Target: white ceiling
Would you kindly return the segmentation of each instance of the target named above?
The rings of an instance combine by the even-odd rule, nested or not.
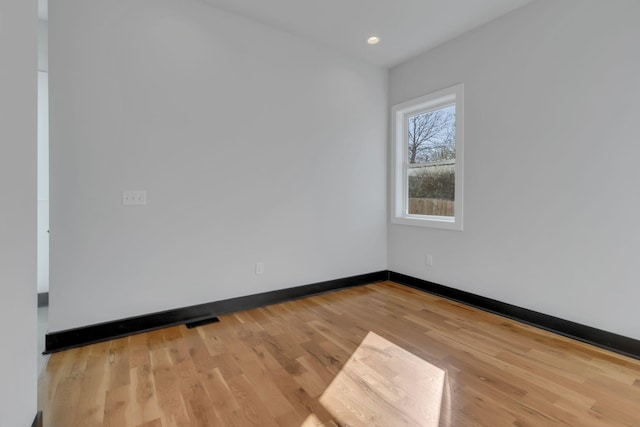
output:
[[[391,67],[407,59],[527,4],[533,0],[204,0],[213,5],[245,16],[342,51],[377,65]],[[380,36],[381,42],[374,46],[366,45],[366,39],[372,35]]]
[[[411,57],[445,42],[527,4],[534,0],[204,0],[210,4],[317,42],[380,66],[391,67]],[[47,0],[39,0],[39,19],[48,19]],[[373,46],[368,45],[365,40],[373,35],[380,37],[380,44]]]

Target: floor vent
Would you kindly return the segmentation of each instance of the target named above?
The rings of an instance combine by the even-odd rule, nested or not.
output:
[[[208,324],[215,323],[219,322],[220,321],[218,317],[210,317],[212,318],[208,318],[192,322],[186,323],[185,324],[186,327],[190,329],[196,327]]]

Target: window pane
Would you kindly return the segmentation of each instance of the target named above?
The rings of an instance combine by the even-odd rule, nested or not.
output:
[[[407,169],[408,191],[408,214],[417,215],[454,216],[455,190],[456,127],[455,104],[443,108],[414,115],[408,117],[407,127],[408,131]]]

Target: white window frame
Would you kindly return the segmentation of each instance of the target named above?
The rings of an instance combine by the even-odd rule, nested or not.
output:
[[[392,143],[392,172],[391,223],[462,231],[463,227],[463,187],[464,153],[464,115],[463,84],[456,85],[393,106],[391,121],[392,131],[391,135]],[[450,105],[456,105],[456,147],[455,176],[455,201],[453,217],[429,215],[413,215],[408,213],[408,118],[415,115],[443,108]]]

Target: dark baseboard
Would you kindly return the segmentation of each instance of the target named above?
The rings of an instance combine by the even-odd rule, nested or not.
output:
[[[49,304],[49,295],[48,291],[43,293],[38,293],[37,296],[37,300],[38,308],[43,307],[47,307]]]
[[[42,427],[43,425],[43,415],[42,411],[38,411],[32,423],[31,427]]]
[[[638,340],[541,313],[470,293],[398,273],[389,272],[389,280],[427,292],[466,304],[487,311],[567,337],[591,344],[611,351],[640,360],[640,340]]]
[[[134,317],[62,331],[48,333],[45,338],[45,354],[51,353],[147,331],[183,324],[189,324],[193,327],[211,322],[213,318],[221,315],[351,287],[382,281],[389,280],[433,294],[447,298],[524,323],[640,360],[640,340],[634,339],[527,309],[492,299],[391,271],[380,271],[372,273],[251,295]]]
[[[48,333],[45,337],[45,354],[51,353],[134,334],[181,324],[198,322],[210,319],[216,316],[305,297],[340,289],[386,280],[388,276],[387,270],[371,273],[268,292],[197,305],[92,325],[61,331]]]

